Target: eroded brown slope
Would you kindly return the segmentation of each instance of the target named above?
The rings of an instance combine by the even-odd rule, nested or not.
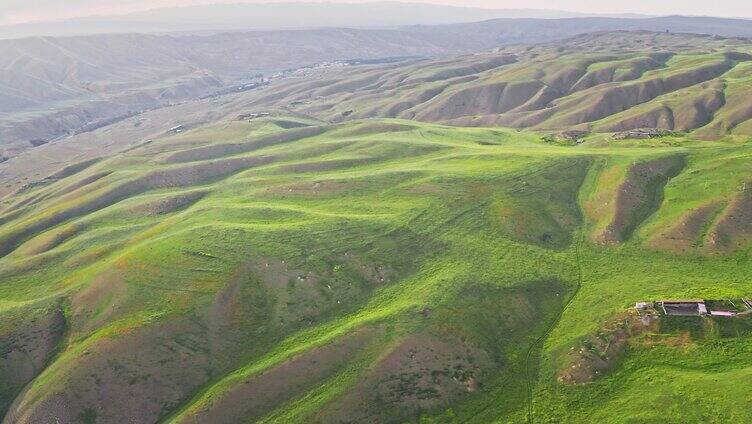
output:
[[[675,252],[688,252],[700,247],[704,244],[706,234],[712,220],[721,208],[722,205],[717,202],[712,202],[707,204],[686,212],[674,226],[653,237],[650,242],[650,246],[657,249]]]
[[[251,104],[260,107],[280,107],[332,121],[379,117],[396,117],[465,126],[496,126],[529,127],[545,130],[577,129],[613,132],[645,127],[697,132],[705,138],[717,138],[736,128],[747,131],[743,123],[750,119],[735,93],[740,89],[726,90],[727,85],[744,74],[752,47],[748,42],[678,34],[636,33],[605,33],[577,37],[565,43],[503,48],[495,52],[446,60],[420,61],[400,66],[376,67],[308,81],[283,81],[271,88],[260,91]]]
[[[747,245],[752,237],[752,182],[746,182],[740,194],[735,197],[721,214],[719,218],[708,232],[708,248],[721,252],[734,250]]]
[[[627,172],[626,179],[618,186],[614,207],[613,218],[603,230],[592,236],[597,243],[610,245],[624,243],[638,226],[660,206],[663,194],[663,188],[670,178],[677,175],[686,164],[683,156],[670,156],[632,165]]]

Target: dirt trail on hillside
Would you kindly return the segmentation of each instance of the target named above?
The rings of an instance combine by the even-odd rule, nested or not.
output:
[[[559,324],[562,318],[574,299],[580,291],[583,279],[583,270],[581,260],[581,248],[584,238],[584,233],[577,238],[575,250],[578,277],[573,292],[560,311],[553,322],[541,336],[531,345],[526,354],[525,363],[526,388],[527,392],[527,422],[530,424],[534,422],[534,394],[533,392],[534,380],[537,376],[537,372],[533,372],[533,361],[539,358],[534,354],[535,350],[540,348],[551,333]]]

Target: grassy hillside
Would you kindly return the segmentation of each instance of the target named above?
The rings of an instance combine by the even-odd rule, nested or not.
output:
[[[579,145],[543,141],[539,132],[484,127],[465,128],[393,119],[356,120],[331,124],[310,117],[273,115],[265,119],[219,121],[180,134],[161,137],[108,159],[77,164],[3,199],[0,208],[0,405],[8,423],[65,422],[490,422],[652,422],[747,421],[751,418],[747,380],[752,370],[752,338],[747,330],[692,332],[680,325],[632,335],[617,352],[604,353],[605,370],[582,384],[558,379],[567,368],[581,366],[576,351],[609,328],[634,301],[667,297],[739,298],[750,295],[752,145],[738,139],[706,143],[684,135],[645,141],[614,141],[595,134]],[[738,67],[723,55],[711,56],[707,66]],[[634,63],[610,59],[617,75]],[[428,72],[411,76],[430,85],[433,75]],[[605,59],[587,64],[597,73]],[[507,65],[485,62],[486,70]],[[468,72],[454,68],[455,79]],[[685,63],[673,56],[664,63]]]
[[[745,99],[750,88],[748,75],[752,57],[752,44],[747,40],[683,34],[643,32],[611,32],[583,35],[561,42],[500,48],[493,52],[457,58],[432,60],[346,71],[338,75],[324,75],[317,79],[282,81],[255,95],[249,104],[259,108],[285,109],[316,116],[331,122],[368,118],[399,118],[463,126],[494,126],[526,128],[548,132],[571,131],[598,133],[611,133],[644,128],[659,129],[691,134],[698,139],[745,138],[752,134],[752,113]]]

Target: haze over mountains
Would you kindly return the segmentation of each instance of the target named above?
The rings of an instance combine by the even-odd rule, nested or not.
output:
[[[151,108],[199,98],[226,90],[230,87],[255,81],[254,76],[322,62],[352,58],[372,59],[399,56],[423,56],[465,52],[472,48],[472,40],[452,40],[450,36],[430,32],[372,31],[340,29],[223,33],[208,36],[170,35],[105,35],[69,38],[34,38],[0,41],[3,69],[0,73],[0,137],[3,141],[2,149],[7,157],[18,149],[23,150],[33,140],[47,141],[99,126],[119,117],[129,116]]]
[[[646,128],[694,133],[699,139],[718,139],[736,134],[742,137],[752,135],[752,109],[744,104],[751,88],[748,79],[752,57],[749,53],[750,41],[698,35],[662,33],[641,31],[586,34],[555,42],[533,46],[509,46],[492,53],[359,69],[344,69],[340,75],[326,75],[306,81],[281,82],[259,90],[251,105],[261,108],[283,108],[332,122],[376,118],[397,118],[462,126],[529,128],[542,131],[563,131],[612,133]]]
[[[338,3],[306,2],[302,1],[289,3],[225,4],[161,8],[118,16],[99,16],[22,24],[0,26],[0,38],[18,38],[28,36],[62,36],[128,32],[149,33],[245,30],[301,29],[341,27],[354,28],[381,28],[414,25],[432,25],[471,22],[502,18],[531,18],[542,19],[593,16],[588,14],[555,10],[535,9],[493,9],[450,6],[434,4],[401,2]],[[646,17],[641,15],[602,15],[602,17]]]
[[[524,19],[501,19],[472,23],[423,26],[408,26],[389,29],[345,29],[329,28],[306,30],[240,31],[199,35],[181,34],[146,35],[139,34],[49,38],[32,38],[0,41],[1,62],[0,81],[0,156],[8,158],[37,145],[104,125],[149,109],[248,87],[260,75],[267,77],[280,71],[333,61],[403,57],[444,56],[484,51],[499,46],[521,43],[535,43],[559,40],[587,31],[637,30],[683,32],[734,37],[752,37],[752,21],[737,19],[683,17],[663,17],[642,19],[610,18]]]

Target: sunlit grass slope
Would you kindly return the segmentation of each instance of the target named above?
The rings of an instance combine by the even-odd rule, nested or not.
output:
[[[594,139],[576,147],[544,144],[537,133],[516,130],[450,127],[400,120],[367,120],[331,125],[309,119],[273,116],[262,120],[221,122],[152,141],[110,159],[78,165],[3,200],[0,207],[0,408],[8,422],[197,422],[509,422],[593,422],[750,420],[751,336],[699,339],[683,344],[633,344],[608,374],[585,385],[562,385],[554,377],[568,351],[636,301],[665,297],[742,297],[752,292],[749,250],[752,228],[749,217],[752,144],[701,143],[686,139],[615,143]]]

